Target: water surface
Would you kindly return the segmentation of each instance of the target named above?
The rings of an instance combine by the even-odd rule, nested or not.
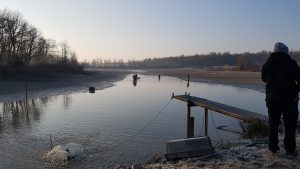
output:
[[[176,78],[162,76],[159,82],[158,76],[143,76],[134,84],[130,75],[113,87],[98,91],[94,94],[84,93],[79,93],[41,98],[28,101],[29,108],[27,113],[24,100],[5,103],[0,103],[0,137],[1,141],[0,148],[0,168],[56,168],[51,164],[45,163],[41,156],[50,149],[50,133],[54,144],[65,144],[69,142],[81,143],[85,149],[85,156],[70,162],[65,168],[108,168],[120,164],[126,165],[144,161],[157,154],[162,156],[165,152],[165,141],[186,137],[186,114],[187,108],[185,103],[173,99],[162,114],[141,133],[135,137],[132,137],[154,118],[169,101],[173,92],[177,94],[189,93],[196,96],[263,114],[267,112],[264,99],[264,94],[256,91],[234,87],[204,83],[195,83],[191,82],[187,86],[187,82]],[[214,142],[224,142],[237,138],[234,134],[214,129],[217,126],[225,125],[234,128],[238,128],[238,121],[229,117],[210,112],[208,133]],[[193,107],[192,114],[195,118],[195,135],[203,135],[203,108]]]

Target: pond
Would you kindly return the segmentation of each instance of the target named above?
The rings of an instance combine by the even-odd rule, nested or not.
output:
[[[83,144],[85,156],[71,161],[63,168],[111,168],[119,164],[128,165],[145,161],[155,155],[163,156],[165,152],[165,142],[173,139],[186,138],[186,114],[187,108],[185,103],[173,99],[156,120],[139,133],[162,109],[170,100],[172,93],[179,94],[189,93],[194,96],[200,97],[259,113],[266,114],[267,110],[265,106],[264,93],[230,86],[190,82],[188,86],[186,81],[171,77],[162,76],[160,80],[155,76],[142,76],[134,85],[131,75],[118,82],[112,87],[97,91],[93,94],[88,93],[78,93],[34,99],[28,101],[28,114],[26,110],[24,101],[17,101],[5,103],[0,103],[0,153],[1,159],[0,168],[56,168],[51,164],[46,162],[41,158],[50,148],[50,134],[54,145],[72,142]],[[215,129],[218,126],[227,126],[238,130],[239,122],[232,118],[213,112],[209,112],[209,135],[215,144],[229,141],[238,137],[231,133]],[[193,106],[191,115],[195,117],[195,135],[204,135],[203,120],[204,110]]]

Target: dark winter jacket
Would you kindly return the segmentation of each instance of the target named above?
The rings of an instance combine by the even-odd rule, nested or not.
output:
[[[266,82],[266,101],[272,101],[272,100],[285,102],[288,101],[297,100],[298,98],[298,94],[300,87],[299,88],[300,76],[300,70],[295,60],[292,59],[288,54],[281,52],[275,52],[270,55],[270,56],[265,64],[264,65],[263,64],[261,77],[264,82]]]

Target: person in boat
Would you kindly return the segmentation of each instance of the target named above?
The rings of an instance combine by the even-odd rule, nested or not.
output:
[[[262,68],[261,77],[266,84],[265,88],[266,92],[266,105],[268,109],[269,121],[269,143],[268,147],[271,152],[276,153],[280,149],[278,145],[278,128],[280,123],[281,115],[283,115],[285,129],[284,144],[287,155],[297,155],[296,146],[296,129],[298,118],[299,111],[298,110],[298,104],[299,98],[298,94],[299,90],[300,74],[300,70],[298,65],[296,61],[291,58],[288,53],[289,51],[288,47],[283,43],[277,42],[274,47],[274,53],[273,51]]]

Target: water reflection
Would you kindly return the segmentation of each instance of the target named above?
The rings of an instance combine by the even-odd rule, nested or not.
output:
[[[190,84],[190,75],[187,75],[187,88],[189,88]]]
[[[41,105],[45,106],[50,102],[54,100],[57,100],[58,96],[50,96],[52,97],[49,96],[47,97],[40,98],[35,100],[38,100],[41,104]]]
[[[40,120],[40,116],[42,111],[39,106],[39,103],[36,102],[36,100],[28,100],[27,105],[26,107],[26,101],[5,102],[1,104],[0,105],[2,107],[2,111],[0,114],[2,118],[0,120],[0,131],[4,130],[3,129],[11,127],[15,129],[19,127],[27,126],[31,126],[32,122],[34,122]]]
[[[137,79],[133,79],[133,86],[135,86],[136,88],[137,83]]]
[[[58,96],[52,96],[50,97],[46,97],[35,99],[31,99],[26,102],[25,100],[17,101],[6,102],[0,103],[0,132],[1,132],[6,129],[12,128],[15,129],[25,127],[29,127],[33,124],[39,121],[40,121],[42,114],[43,114],[48,103],[54,100],[58,100]],[[69,95],[64,95],[62,100],[64,109],[68,109],[70,106],[72,102],[72,97]]]
[[[115,83],[114,87],[108,88],[92,95],[87,93],[80,93],[29,100],[28,105],[28,117],[26,110],[26,105],[24,101],[0,103],[0,139],[3,145],[0,149],[3,154],[10,154],[17,155],[22,150],[26,150],[30,151],[27,166],[25,163],[24,168],[39,168],[39,164],[34,167],[29,167],[35,160],[41,148],[49,146],[45,144],[49,139],[49,134],[54,134],[55,143],[62,144],[73,141],[84,145],[86,154],[94,157],[92,158],[86,158],[68,168],[109,168],[108,165],[113,164],[129,164],[144,161],[155,154],[163,154],[165,149],[165,142],[173,139],[177,139],[186,137],[186,104],[173,100],[158,118],[141,133],[136,138],[116,149],[117,145],[123,141],[134,135],[150,121],[161,109],[170,98],[172,92],[176,95],[187,93],[196,96],[256,112],[267,112],[264,103],[264,94],[248,90],[242,90],[232,87],[191,82],[174,78],[164,76],[161,82],[157,76],[145,76],[141,75],[141,80],[138,87],[132,87],[132,85],[137,86],[137,78],[134,82],[131,75],[119,82]],[[219,131],[216,134],[216,126],[228,126],[232,128],[239,125],[237,121],[219,114],[211,113],[209,117],[209,122],[208,133],[212,140],[221,141],[233,140],[232,134],[224,131]],[[193,107],[191,115],[195,118],[195,136],[203,135],[203,120],[204,110],[201,108]],[[22,161],[24,156],[13,158],[10,156],[5,156],[2,161],[23,165]],[[116,152],[126,152],[117,157]],[[6,146],[3,142],[8,142],[10,146]],[[10,147],[15,147],[13,153]],[[4,168],[0,162],[0,168]],[[42,159],[39,163],[43,164]],[[17,141],[11,143],[11,140]],[[104,153],[103,150],[109,150]]]
[[[70,106],[72,102],[72,97],[69,95],[63,95],[63,103],[64,109],[68,109]]]

